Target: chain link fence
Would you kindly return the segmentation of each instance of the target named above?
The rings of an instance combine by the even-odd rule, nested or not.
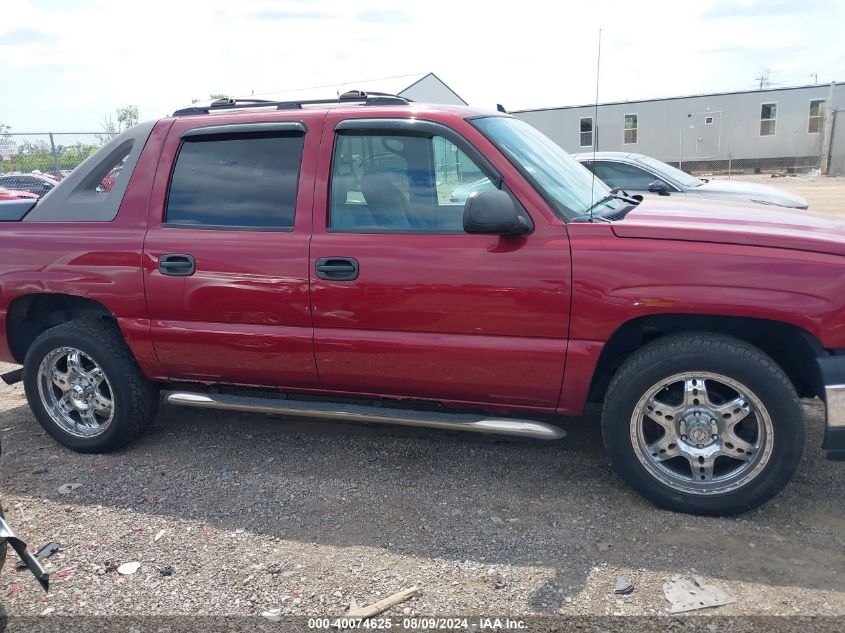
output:
[[[819,174],[820,160],[819,155],[809,156],[775,157],[763,158],[736,158],[729,154],[701,157],[694,157],[683,160],[666,162],[690,174],[697,176],[718,176],[729,177],[733,175],[769,174],[774,175],[809,174]]]
[[[60,179],[64,177],[88,157],[113,138],[114,134],[102,132],[55,132],[33,133],[5,132],[0,135],[0,176],[35,174]]]

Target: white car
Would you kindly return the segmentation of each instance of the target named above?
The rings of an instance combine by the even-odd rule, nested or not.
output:
[[[808,203],[801,197],[770,186],[733,180],[700,179],[658,160],[639,154],[620,152],[577,153],[573,157],[586,167],[611,188],[618,188],[630,194],[655,194],[665,196],[675,195],[718,198],[726,200],[757,203],[799,209],[807,209]]]

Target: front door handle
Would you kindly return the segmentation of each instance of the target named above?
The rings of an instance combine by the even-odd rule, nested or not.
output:
[[[182,254],[166,254],[159,257],[158,267],[161,274],[169,276],[190,276],[194,274],[196,269],[196,264],[195,259],[192,255]]]
[[[353,280],[357,279],[359,272],[359,264],[357,260],[353,258],[339,257],[319,258],[316,263],[316,274],[318,278],[326,280],[341,281]]]

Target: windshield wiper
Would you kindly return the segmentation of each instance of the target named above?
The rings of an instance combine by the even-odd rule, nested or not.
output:
[[[631,197],[619,187],[611,189],[609,193],[584,211],[584,215],[588,214],[597,207],[613,199],[618,199],[633,205],[638,205],[640,201]],[[621,192],[626,195],[618,195]]]

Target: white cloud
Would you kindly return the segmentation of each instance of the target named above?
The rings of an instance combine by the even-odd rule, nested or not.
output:
[[[129,4],[105,0],[71,3],[54,0],[6,0],[0,25],[0,76],[4,81],[0,118],[17,129],[96,128],[103,115],[121,105],[138,104],[144,117],[158,117],[210,93],[249,94],[419,72],[434,71],[471,104],[489,107],[500,101],[510,108],[587,103],[594,99],[596,43],[599,26],[603,29],[600,100],[617,100],[749,88],[759,68],[772,67],[777,81],[791,84],[808,82],[810,73],[818,73],[820,81],[845,78],[845,46],[837,29],[845,20],[845,7],[833,2],[805,12],[790,11],[791,2],[697,3],[643,0],[631,11],[610,0],[594,0],[586,6],[531,0],[515,3],[464,3],[442,0],[403,5],[367,0],[351,3],[338,0],[285,1],[209,0],[194,3],[158,0]]]

